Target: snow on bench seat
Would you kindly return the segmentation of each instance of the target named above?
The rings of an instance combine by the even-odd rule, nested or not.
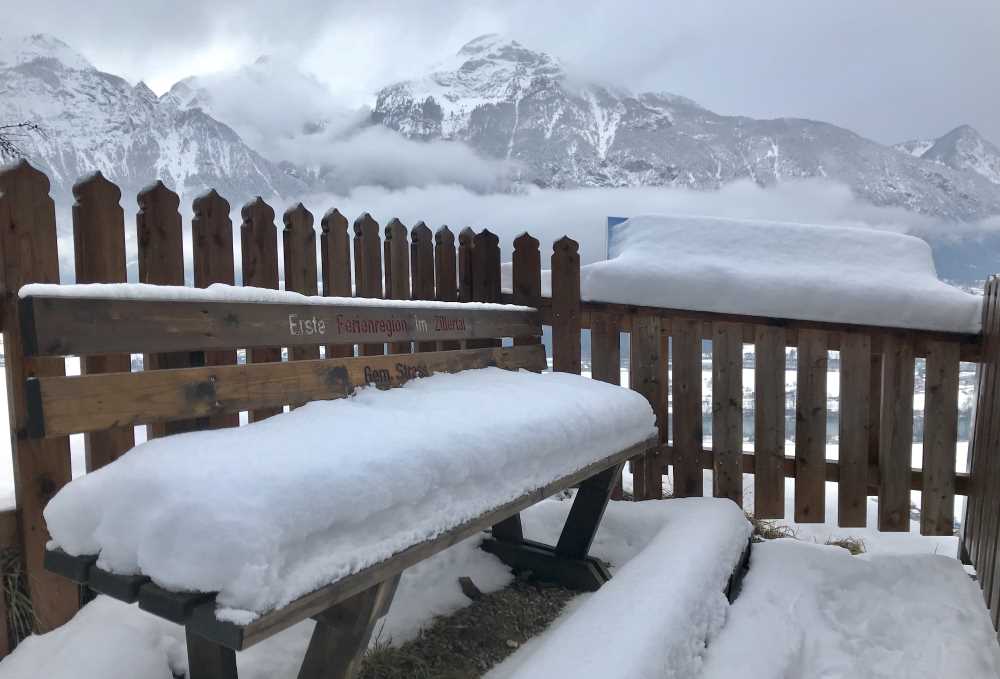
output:
[[[728,499],[690,498],[650,504],[652,509],[663,509],[662,528],[643,550],[616,570],[612,579],[559,621],[531,648],[526,648],[527,658],[518,658],[513,672],[496,671],[495,675],[517,679],[549,679],[553,677],[619,677],[633,679],[661,679],[697,677],[706,653],[705,643],[716,636],[725,623],[729,606],[724,590],[746,547],[752,529],[740,508]],[[596,553],[600,553],[601,533],[617,529],[611,515],[598,534]]]
[[[99,554],[98,566],[116,573],[145,575],[170,590],[218,591],[219,617],[244,625],[260,614],[444,532],[495,507],[655,435],[654,416],[646,400],[634,392],[567,373],[538,374],[489,368],[420,378],[394,390],[360,389],[352,398],[319,402],[240,428],[188,433],[142,443],[111,465],[70,482],[46,507],[45,516],[54,544],[71,554]]]

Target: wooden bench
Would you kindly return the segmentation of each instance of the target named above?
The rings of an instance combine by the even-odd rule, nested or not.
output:
[[[207,365],[193,353],[193,367],[61,377],[29,377],[26,383],[30,437],[56,436],[144,424],[173,423],[175,431],[191,428],[191,420],[203,428],[211,418],[246,410],[268,409],[347,396],[358,386],[374,383],[381,388],[397,387],[413,377],[492,366],[508,369],[545,370],[546,360],[538,311],[517,307],[409,306],[391,303],[307,304],[74,297],[34,294],[20,299],[19,320],[30,365],[31,357],[141,353],[145,356],[259,347],[414,342],[463,342],[467,348],[423,353],[236,365]],[[330,583],[244,625],[217,620],[213,592],[171,592],[142,575],[118,575],[98,568],[96,555],[73,556],[55,548],[46,552],[46,568],[89,588],[185,626],[191,679],[236,678],[235,651],[246,649],[309,617],[318,622],[298,677],[303,679],[353,677],[377,620],[386,613],[403,570],[481,531],[492,529],[482,546],[511,566],[576,589],[595,590],[610,577],[606,567],[587,555],[623,463],[657,446],[654,437],[622,450],[608,450],[602,458],[426,541],[413,544],[385,560]],[[579,488],[557,545],[549,546],[524,539],[518,512],[560,491],[575,486]],[[501,347],[497,338],[520,338],[515,347]]]

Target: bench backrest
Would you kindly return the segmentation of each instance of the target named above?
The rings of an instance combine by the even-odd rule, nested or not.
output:
[[[19,315],[27,357],[134,353],[151,354],[241,348],[405,342],[463,342],[476,348],[408,354],[168,369],[61,377],[32,377],[27,382],[29,436],[42,437],[177,420],[343,397],[366,383],[385,388],[398,386],[415,377],[490,366],[540,371],[546,368],[545,348],[540,344],[541,320],[537,310],[496,305],[425,304],[329,298],[317,304],[107,298],[33,294],[20,299]],[[499,347],[496,338],[518,338],[518,346]]]

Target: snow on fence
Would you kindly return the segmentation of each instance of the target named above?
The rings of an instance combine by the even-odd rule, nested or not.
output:
[[[538,307],[552,330],[552,369],[580,374],[582,330],[590,329],[592,377],[617,384],[621,378],[620,333],[629,334],[628,383],[650,401],[657,415],[661,445],[656,453],[631,461],[636,500],[661,498],[663,473],[672,470],[674,496],[700,496],[704,470],[713,470],[714,495],[743,502],[743,473],[754,476],[754,512],[760,518],[785,518],[785,477],[795,478],[794,517],[799,523],[825,520],[825,483],[838,483],[838,523],[844,527],[865,526],[868,495],[878,495],[878,529],[909,531],[911,490],[922,490],[921,532],[935,536],[954,532],[954,496],[970,495],[962,550],[977,567],[996,620],[1000,500],[1000,466],[994,453],[1000,438],[1000,422],[993,422],[1000,334],[996,280],[988,285],[982,334],[916,330],[581,301],[578,244],[566,236],[552,245],[550,296],[543,298],[540,242],[525,233],[513,241],[511,292],[502,293],[500,240],[490,231],[453,233],[446,225],[433,233],[422,221],[409,230],[395,218],[382,229],[368,213],[354,220],[352,241],[346,217],[333,208],[320,219],[318,251],[313,216],[301,203],[283,213],[283,262],[279,262],[274,210],[258,197],[241,208],[240,251],[243,286],[290,290],[309,295],[518,303]],[[47,535],[42,507],[71,477],[68,438],[25,438],[25,377],[64,374],[63,359],[25,359],[16,315],[16,293],[23,284],[59,282],[55,213],[45,175],[23,162],[0,171],[0,243],[2,312],[17,511],[0,514],[0,545],[20,546],[40,629],[50,629],[69,619],[79,606],[79,591],[66,580],[46,574],[41,563]],[[77,283],[126,281],[125,223],[120,189],[97,173],[74,186],[73,247]],[[136,220],[139,283],[184,286],[184,234],[178,195],[159,182],[139,193]],[[191,228],[195,287],[237,282],[229,203],[212,190],[194,199]],[[956,472],[959,362],[982,360],[971,475]],[[133,428],[119,427],[85,434],[87,472],[98,469],[134,446]],[[829,350],[840,352],[839,460],[826,460],[827,363]],[[146,355],[144,369],[235,364],[239,347],[200,352]],[[914,360],[924,356],[927,376],[922,469],[911,469],[914,398]],[[747,343],[755,347],[754,452],[743,451],[743,349]],[[785,347],[797,348],[795,456],[785,455]],[[701,380],[704,340],[711,340],[712,389],[711,450],[704,447]],[[149,426],[148,435],[239,425],[238,416],[229,414]],[[360,356],[460,347],[457,341],[357,345]],[[129,354],[86,356],[80,364],[83,373],[130,371]],[[248,350],[249,362],[281,361],[281,347]],[[319,358],[320,345],[290,347],[289,360]],[[355,347],[340,345],[322,349],[327,358],[354,355]],[[0,628],[0,653],[6,651],[11,633]],[[250,412],[251,422],[275,414],[268,409]],[[537,338],[514,338],[514,344],[537,342]],[[6,610],[0,610],[0,626],[6,626]],[[480,339],[476,347],[499,343]]]

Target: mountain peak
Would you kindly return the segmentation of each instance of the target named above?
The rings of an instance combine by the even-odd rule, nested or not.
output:
[[[65,67],[72,70],[94,70],[93,65],[83,56],[65,43],[51,35],[39,33],[31,35],[0,37],[0,68],[12,68],[41,59],[51,59],[57,61]]]
[[[938,162],[958,170],[968,170],[979,174],[995,184],[1000,184],[1000,149],[986,139],[974,128],[966,123],[955,128],[935,141],[921,156],[923,159]]]

